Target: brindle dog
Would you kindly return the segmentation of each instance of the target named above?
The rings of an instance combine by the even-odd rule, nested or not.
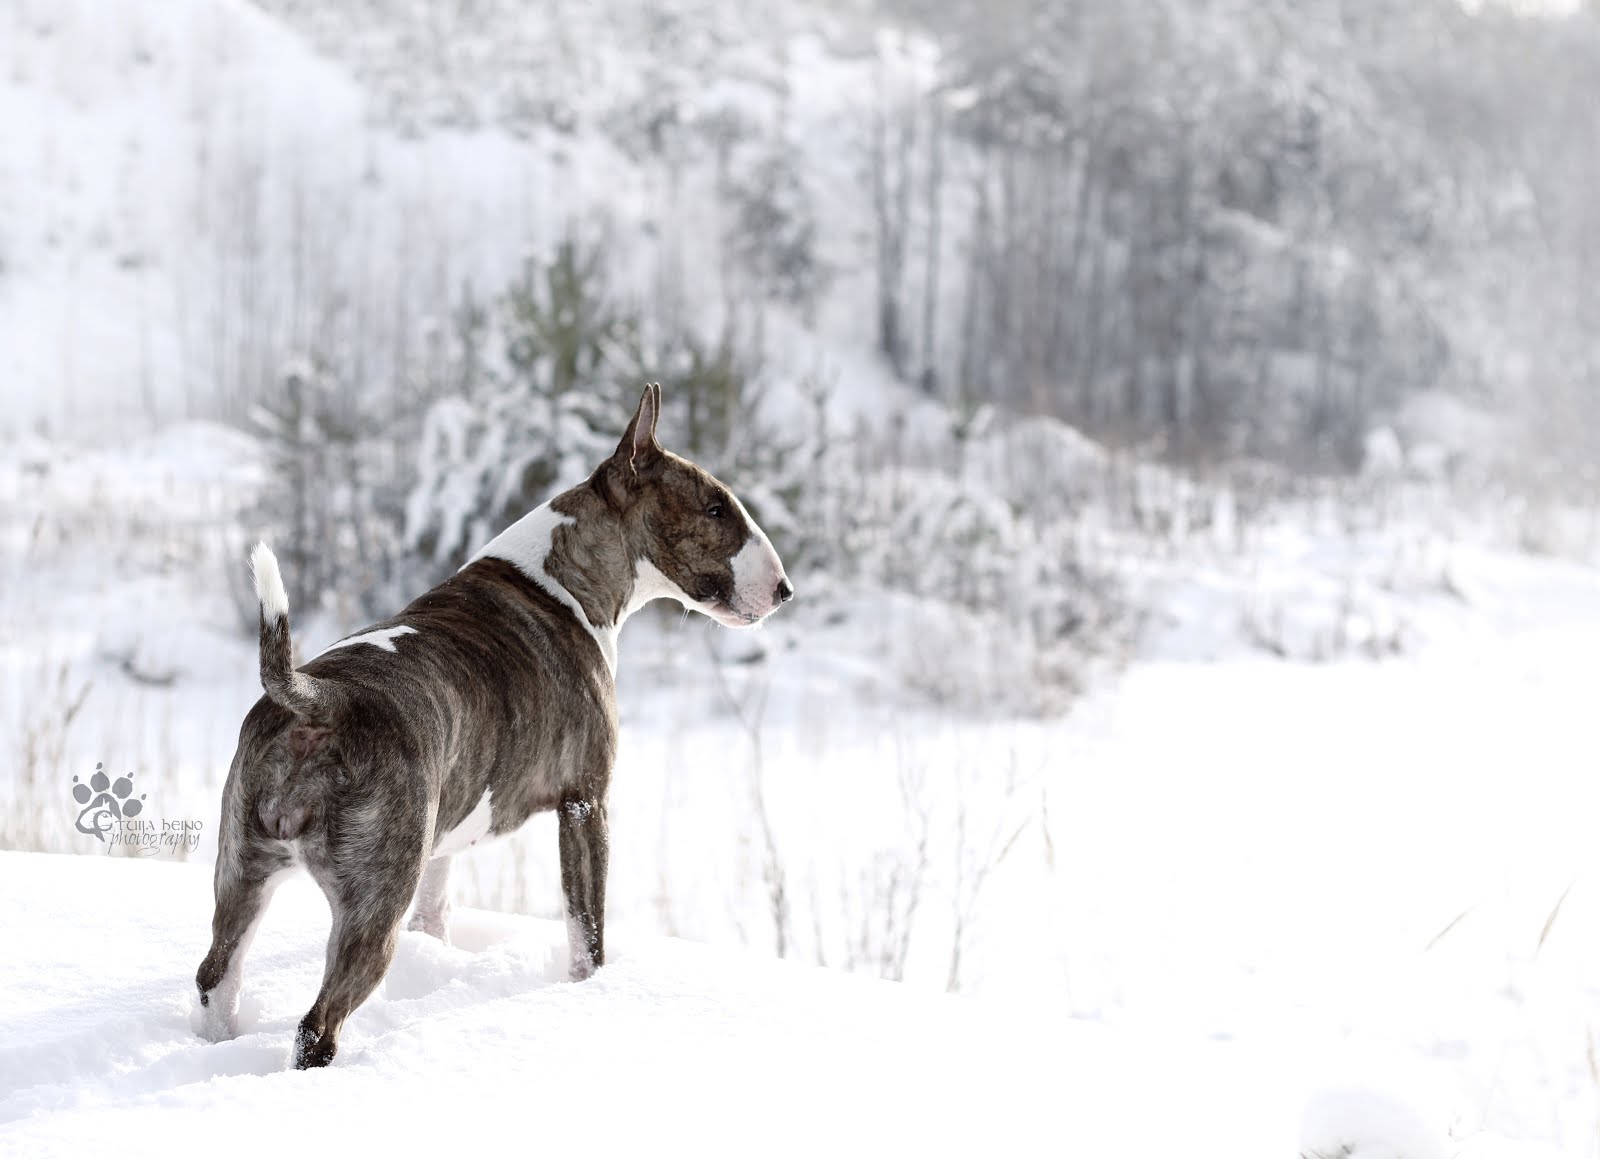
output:
[[[337,644],[296,671],[292,665],[287,600],[276,560],[263,544],[252,553],[260,612],[260,669],[265,694],[248,713],[222,796],[212,946],[197,974],[203,1033],[215,1041],[234,1035],[243,959],[273,889],[284,875],[303,865],[329,898],[333,921],[322,988],[298,1028],[295,1067],[323,1066],[333,1059],[341,1026],[389,969],[408,902],[417,899],[410,926],[445,939],[450,856],[485,838],[512,832],[536,812],[555,810],[573,979],[583,979],[604,961],[604,904],[608,854],[607,795],[619,731],[614,686],[616,636],[627,617],[652,598],[670,597],[731,627],[754,625],[794,594],[771,543],[728,489],[701,468],[662,449],[655,436],[661,390],[651,384],[614,454],[585,481],[511,525],[453,577],[410,603],[399,615]]]

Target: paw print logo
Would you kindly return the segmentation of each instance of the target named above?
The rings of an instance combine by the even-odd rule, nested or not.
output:
[[[133,789],[131,775],[117,778],[114,782],[104,773],[102,763],[97,763],[95,772],[86,785],[74,777],[73,798],[82,808],[75,825],[78,831],[95,836],[103,842],[114,824],[125,818],[136,817],[142,811],[144,796],[131,800]]]

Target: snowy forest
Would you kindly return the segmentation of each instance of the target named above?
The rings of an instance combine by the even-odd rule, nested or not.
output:
[[[726,479],[772,538],[800,595],[757,633],[734,633],[657,604],[622,634],[611,900],[623,929],[728,946],[955,994],[1058,1004],[1063,1019],[1265,1044],[1285,1017],[1351,1072],[1409,1103],[1433,1139],[1600,1154],[1600,903],[1583,819],[1599,801],[1583,702],[1600,617],[1600,4],[1433,0],[835,0],[801,6],[765,0],[0,0],[0,814],[0,850],[100,854],[72,825],[71,788],[103,764],[164,816],[204,822],[172,859],[210,862],[219,791],[243,714],[259,694],[249,545],[264,538],[282,562],[301,660],[398,609],[611,452],[647,380],[663,384],[662,443]],[[550,919],[561,909],[553,828],[537,821],[458,868],[456,904]],[[1360,1100],[1300,1130],[1303,1155],[1352,1155],[1386,1119]]]

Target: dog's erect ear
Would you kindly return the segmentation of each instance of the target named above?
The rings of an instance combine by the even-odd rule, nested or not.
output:
[[[637,409],[613,457],[619,463],[629,468],[631,473],[636,475],[650,466],[661,457],[662,449],[656,438],[656,430],[660,409],[660,383],[651,383],[646,386]]]

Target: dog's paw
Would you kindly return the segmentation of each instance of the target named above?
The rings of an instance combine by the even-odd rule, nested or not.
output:
[[[295,1069],[309,1069],[329,1066],[337,1050],[335,1039],[324,1030],[302,1023],[297,1032],[294,1049],[293,1061]]]
[[[199,1036],[213,1043],[218,1043],[230,1040],[237,1036],[237,1019],[235,1010],[228,1009],[222,993],[218,990],[210,993],[199,992],[192,1021],[192,1027]]]
[[[426,933],[447,945],[451,944],[446,913],[434,914],[424,914],[419,912],[412,915],[407,926],[409,931]]]

